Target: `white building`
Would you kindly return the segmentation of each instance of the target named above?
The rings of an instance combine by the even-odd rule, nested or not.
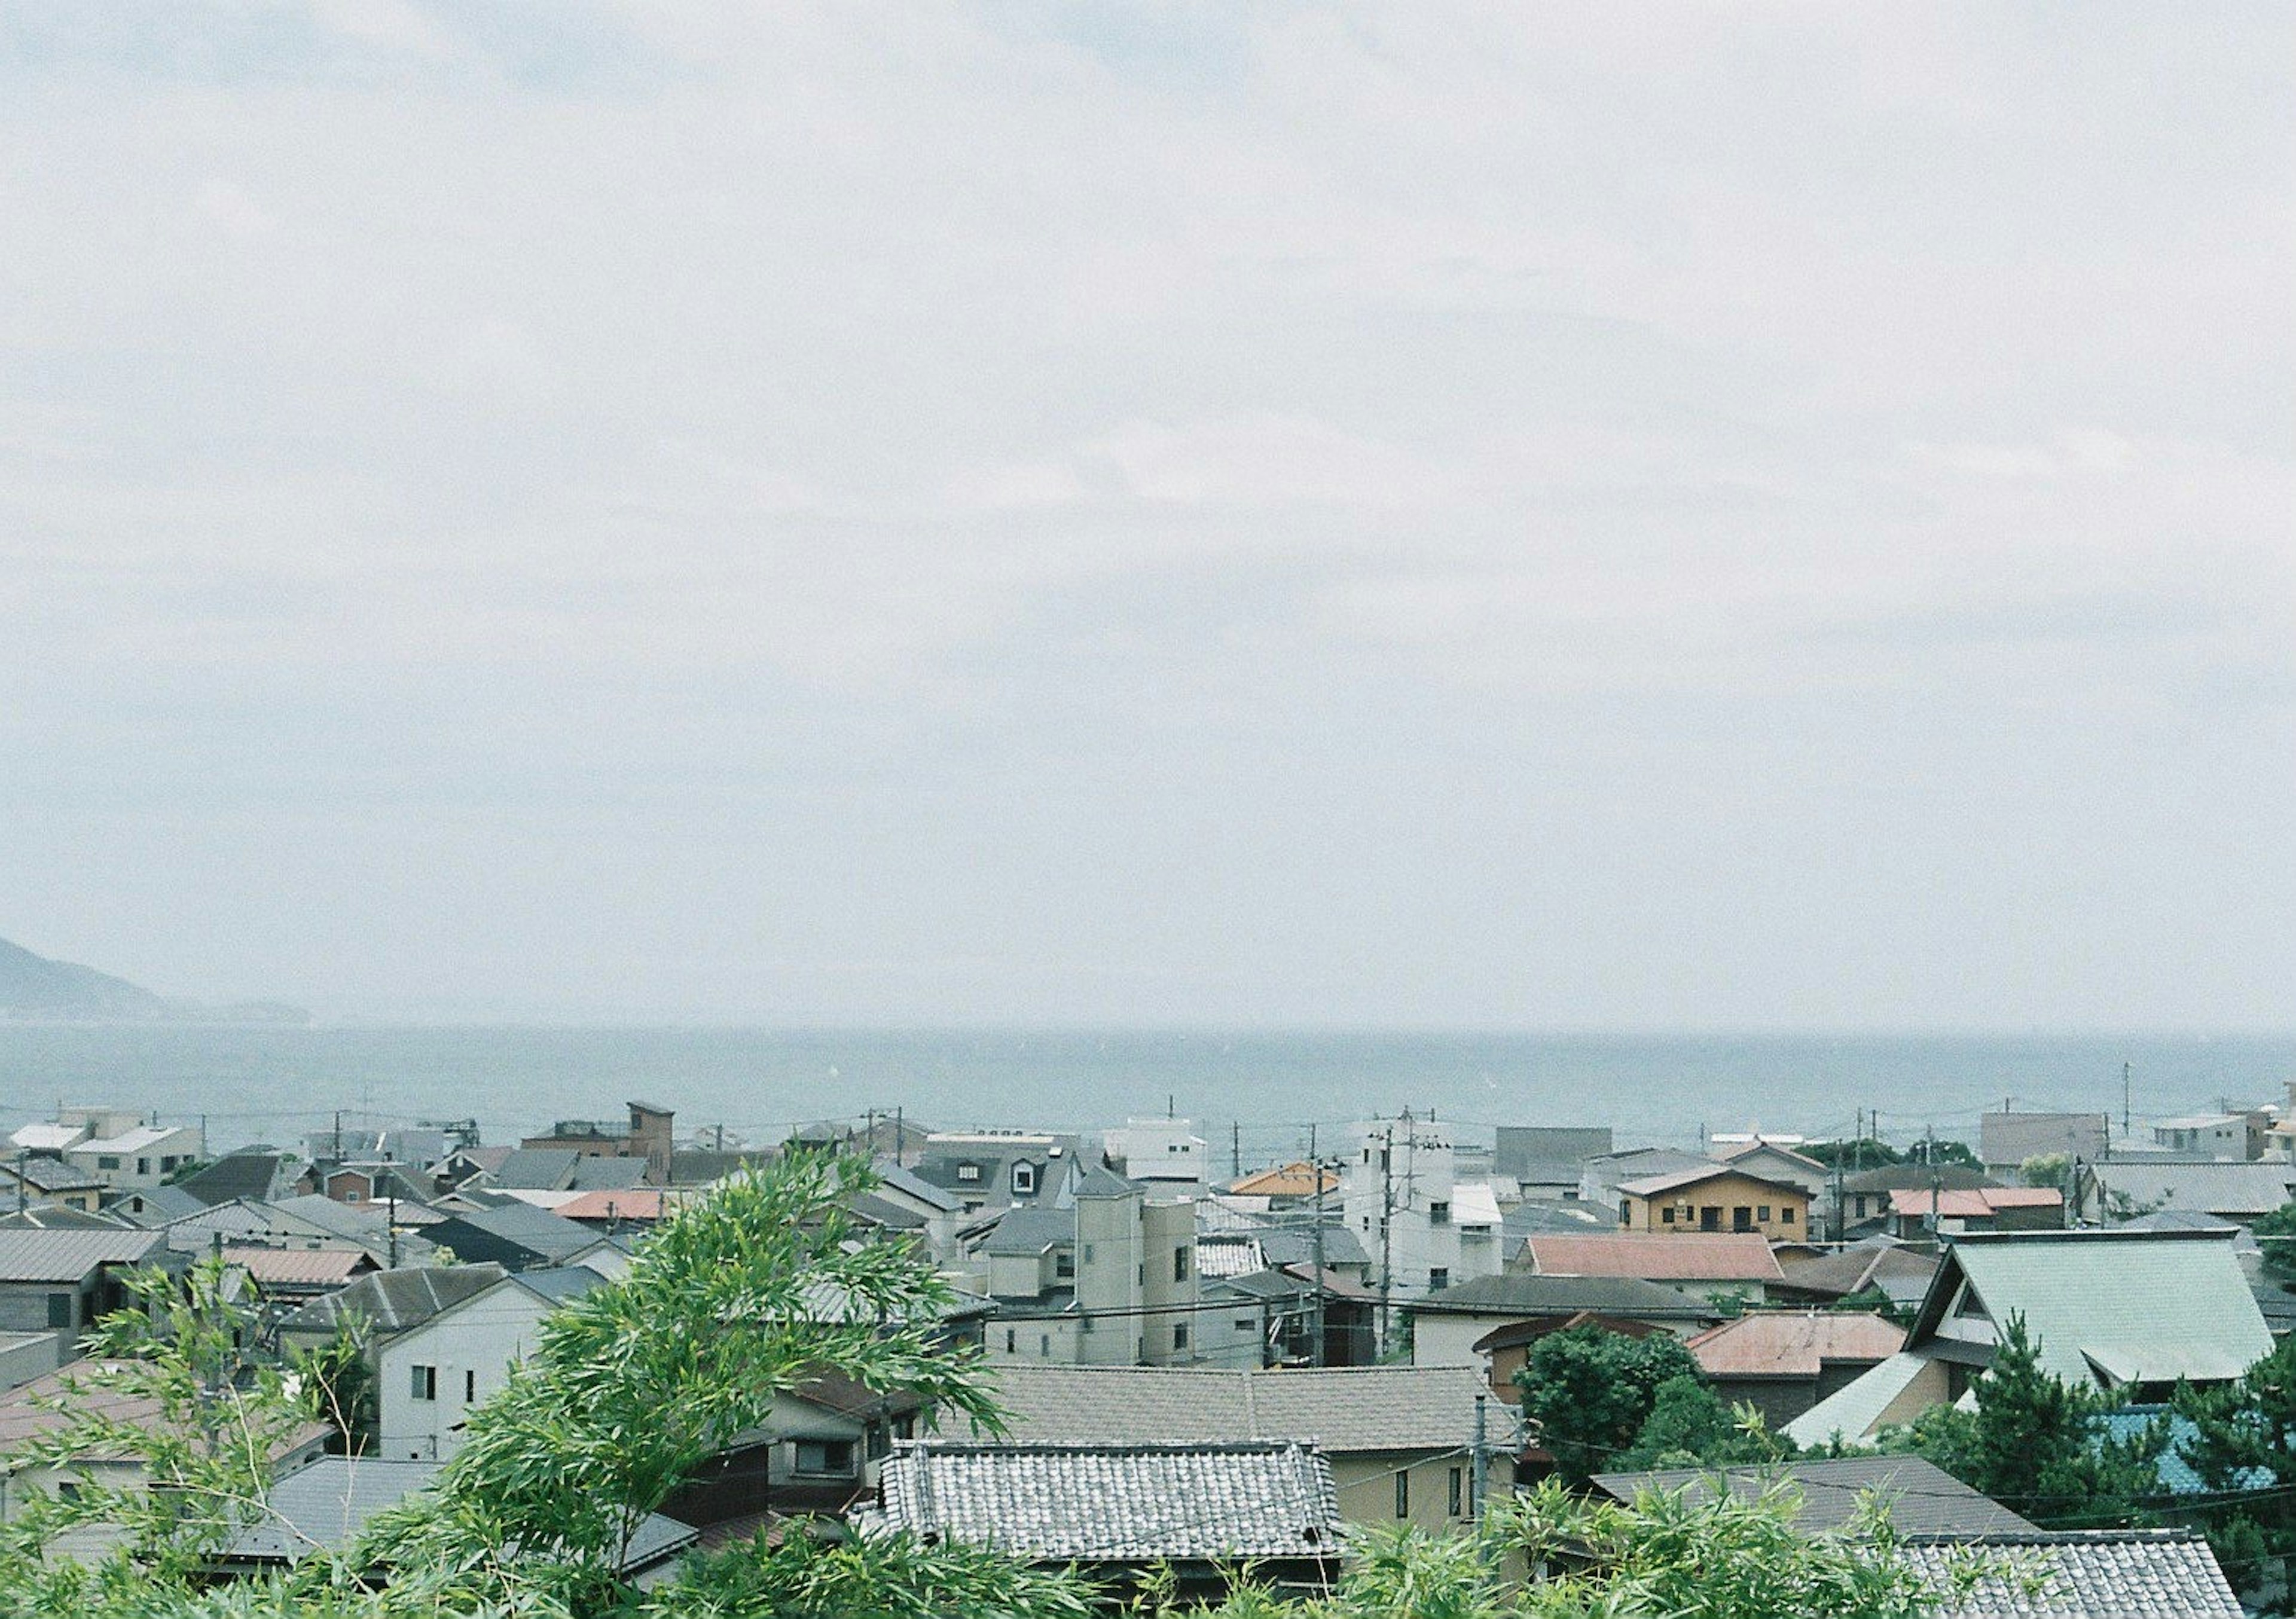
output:
[[[1488,1183],[1457,1182],[1454,1148],[1448,1128],[1406,1115],[1395,1120],[1374,1120],[1350,1127],[1349,1150],[1341,1165],[1341,1202],[1347,1225],[1370,1258],[1370,1284],[1397,1297],[1419,1297],[1480,1277],[1497,1274],[1503,1267],[1498,1204]]]
[[[1168,1189],[1197,1193],[1206,1185],[1207,1141],[1192,1132],[1192,1119],[1168,1118],[1128,1118],[1124,1127],[1106,1132],[1104,1151],[1111,1167],[1121,1175],[1147,1188],[1152,1196]]]
[[[119,1190],[150,1190],[161,1185],[178,1172],[203,1159],[204,1132],[196,1125],[164,1126],[140,1124],[121,1132],[83,1139],[62,1154],[67,1161]]]
[[[538,1335],[541,1324],[555,1309],[600,1280],[596,1271],[578,1268],[512,1274],[380,1344],[376,1362],[378,1413],[377,1455],[394,1460],[444,1460],[458,1451],[470,1410],[501,1387]]]

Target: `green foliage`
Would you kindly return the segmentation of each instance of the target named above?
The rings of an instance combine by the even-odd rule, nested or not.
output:
[[[152,1268],[124,1277],[131,1304],[102,1321],[86,1344],[88,1359],[69,1370],[62,1393],[48,1404],[62,1420],[10,1456],[12,1472],[60,1472],[70,1489],[46,1490],[19,1476],[11,1480],[13,1511],[0,1533],[0,1612],[31,1614],[127,1611],[148,1592],[183,1589],[260,1507],[274,1457],[289,1450],[324,1415],[316,1393],[343,1345],[283,1369],[252,1353],[258,1320],[234,1296],[223,1263],[209,1258],[180,1280]]]
[[[1095,1612],[1093,1586],[1071,1574],[1035,1569],[992,1549],[957,1544],[922,1545],[906,1534],[827,1543],[797,1533],[771,1548],[758,1541],[709,1557],[689,1559],[675,1582],[650,1593],[642,1612],[668,1619],[839,1619],[865,1614],[889,1619],[939,1619],[947,1615],[1004,1615],[1010,1619],[1086,1619]]]
[[[1966,1484],[2046,1527],[2077,1528],[2126,1525],[2139,1517],[2139,1503],[2158,1492],[2158,1460],[2167,1437],[2159,1423],[2127,1440],[2104,1435],[2098,1420],[2109,1406],[2087,1383],[2070,1384],[2040,1368],[2038,1340],[2030,1337],[2021,1316],[2011,1316],[1989,1367],[1973,1382],[1974,1411],[1942,1405],[1923,1412],[1912,1425],[1883,1436],[1882,1448],[1921,1454]]]
[[[907,1393],[943,1412],[993,1427],[996,1414],[979,1379],[977,1359],[939,1340],[939,1315],[952,1296],[924,1257],[904,1243],[869,1239],[844,1206],[849,1193],[874,1183],[865,1163],[825,1153],[788,1154],[766,1171],[734,1177],[655,1232],[621,1282],[598,1287],[548,1318],[533,1349],[495,1396],[470,1416],[463,1447],[441,1472],[432,1500],[381,1519],[367,1550],[387,1565],[458,1569],[484,1598],[531,1582],[535,1563],[552,1566],[578,1605],[600,1602],[617,1588],[619,1567],[638,1527],[701,1463],[766,1419],[777,1395],[830,1369],[877,1393]]]
[[[1959,1141],[1926,1139],[1914,1143],[1905,1156],[1905,1162],[1915,1164],[1958,1166],[1977,1169],[1983,1166],[1975,1151],[1967,1144]]]
[[[1624,1619],[1628,1615],[1696,1615],[1698,1619],[1784,1619],[1788,1615],[1826,1615],[1830,1619],[1908,1619],[1961,1595],[1983,1578],[2026,1579],[2022,1572],[2000,1559],[1972,1557],[1952,1570],[1945,1592],[1931,1590],[1906,1556],[1883,1505],[1866,1499],[1841,1535],[1808,1536],[1792,1522],[1798,1498],[1788,1486],[1747,1500],[1725,1493],[1694,1504],[1686,1492],[1646,1493],[1630,1507],[1578,1498],[1552,1481],[1495,1511],[1498,1531],[1520,1541],[1533,1563],[1555,1570],[1558,1577],[1530,1588],[1520,1609],[1525,1619]]]
[[[1805,1143],[1795,1150],[1829,1167],[1838,1165],[1847,1173],[1853,1173],[1872,1168],[1891,1166],[1907,1161],[1906,1154],[1884,1142],[1870,1137],[1855,1137],[1848,1140]]]
[[[1516,1378],[1526,1416],[1564,1479],[1581,1484],[1633,1445],[1652,1411],[1660,1387],[1671,1378],[1697,1378],[1697,1363],[1678,1340],[1662,1332],[1638,1340],[1588,1325],[1547,1335],[1538,1341]]]
[[[2052,1189],[2070,1193],[2072,1162],[2069,1155],[2061,1153],[2030,1156],[2020,1164],[2019,1171],[2020,1178],[2027,1187]]]
[[[2251,1569],[2263,1558],[2296,1556],[2296,1337],[2282,1339],[2236,1382],[2201,1387],[2182,1386],[2175,1395],[2174,1409],[2192,1422],[2194,1431],[2177,1441],[2177,1451],[2208,1489],[2226,1497],[2205,1515],[2204,1528],[2228,1571]]]
[[[2251,1229],[2259,1240],[2262,1254],[2262,1267],[2266,1273],[2287,1287],[2296,1289],[2296,1201],[2292,1201],[2255,1220]]]
[[[1697,1466],[1725,1466],[1784,1460],[1795,1452],[1792,1440],[1771,1432],[1751,1403],[1729,1409],[1706,1384],[1696,1378],[1678,1376],[1669,1379],[1657,1389],[1651,1411],[1630,1448],[1610,1465],[1618,1472]]]

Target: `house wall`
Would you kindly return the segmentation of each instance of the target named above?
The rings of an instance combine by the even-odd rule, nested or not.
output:
[[[16,1282],[0,1284],[0,1331],[36,1333],[56,1331],[68,1342],[83,1331],[105,1310],[98,1296],[98,1279],[93,1276],[82,1283]]]
[[[1141,1321],[1144,1359],[1148,1364],[1194,1364],[1207,1331],[1218,1331],[1212,1323],[1227,1319],[1224,1312],[1215,1312],[1208,1321],[1201,1308],[1200,1280],[1195,1263],[1195,1213],[1193,1202],[1148,1203],[1144,1200],[1137,1205],[1142,1233],[1142,1306],[1146,1312]]]
[[[1002,1316],[988,1321],[984,1337],[984,1358],[991,1361],[1029,1361],[1057,1364],[1136,1364],[1131,1346],[1139,1323],[1132,1318],[1095,1321],[1089,1332],[1077,1315],[1037,1317]]]
[[[1078,1239],[1076,1294],[1078,1309],[1093,1317],[1091,1332],[1078,1335],[1077,1363],[1121,1365],[1144,1363],[1151,1318],[1139,1313],[1145,1298],[1147,1255],[1143,1198],[1136,1195],[1123,1198],[1083,1198],[1075,1204]],[[1001,1342],[1000,1322],[989,1323],[989,1338]]]
[[[1620,1222],[1623,1230],[1673,1235],[1754,1231],[1772,1239],[1799,1239],[1808,1235],[1809,1195],[1800,1189],[1732,1173],[1649,1198],[1620,1191]],[[1748,1223],[1738,1223],[1742,1210]]]
[[[1472,1459],[1465,1450],[1473,1438],[1471,1427],[1461,1434],[1456,1451],[1351,1452],[1330,1455],[1341,1515],[1350,1523],[1368,1528],[1394,1528],[1406,1524],[1434,1533],[1455,1529],[1465,1523],[1472,1486]],[[1488,1484],[1493,1500],[1512,1491],[1513,1463],[1502,1454],[1490,1459]],[[1495,1408],[1488,1413],[1490,1442],[1504,1448],[1513,1427],[1512,1413]],[[1398,1517],[1396,1481],[1398,1473],[1407,1478],[1406,1513]],[[1460,1513],[1450,1511],[1455,1474]]]
[[[391,1460],[444,1460],[453,1455],[463,1441],[459,1429],[470,1409],[503,1386],[512,1364],[528,1351],[551,1306],[523,1285],[505,1280],[417,1328],[388,1340],[377,1353],[379,1454]],[[435,1370],[435,1399],[414,1399],[413,1368],[424,1365]]]
[[[57,1369],[62,1363],[65,1345],[62,1336],[41,1329],[11,1336],[0,1344],[0,1391],[12,1390]]]
[[[1416,1297],[1499,1271],[1504,1257],[1496,1232],[1464,1237],[1453,1217],[1456,1159],[1447,1129],[1425,1121],[1375,1121],[1356,1126],[1350,1149],[1341,1165],[1341,1206],[1344,1222],[1369,1255],[1371,1280],[1375,1286],[1384,1262],[1394,1297]]]
[[[169,1176],[203,1156],[203,1134],[195,1125],[170,1129],[166,1135],[129,1153],[93,1150],[104,1145],[102,1138],[72,1149],[65,1155],[67,1161],[118,1190],[151,1190],[165,1183]]]

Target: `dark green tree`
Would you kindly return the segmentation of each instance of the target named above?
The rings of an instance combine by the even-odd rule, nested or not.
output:
[[[1990,1364],[1973,1383],[1974,1410],[1937,1406],[1884,1440],[1883,1448],[1915,1452],[2029,1519],[2054,1529],[2126,1525],[2141,1517],[2143,1502],[2159,1493],[2158,1464],[2168,1435],[2158,1422],[2128,1438],[2115,1438],[2101,1424],[2109,1403],[2086,1383],[2069,1383],[2041,1367],[2038,1339],[2030,1336],[2021,1315],[2011,1315]]]
[[[1698,1466],[1728,1466],[1783,1460],[1796,1450],[1792,1439],[1771,1432],[1751,1404],[1731,1409],[1701,1378],[1679,1376],[1669,1378],[1656,1390],[1652,1409],[1631,1447],[1611,1465],[1617,1470],[1628,1471]]]
[[[2207,1489],[2225,1498],[2207,1508],[2203,1524],[2210,1540],[2237,1584],[2254,1584],[2249,1576],[2261,1559],[2296,1558],[2296,1337],[2284,1338],[2237,1381],[2204,1386],[2180,1386],[2173,1407],[2193,1427],[2176,1442],[2178,1456],[2194,1470]]]
[[[1563,1477],[1579,1484],[1633,1446],[1654,1405],[1660,1387],[1672,1378],[1697,1378],[1697,1362],[1677,1339],[1661,1332],[1638,1340],[1591,1325],[1553,1333],[1538,1341],[1516,1378],[1527,1419]]]
[[[2262,1252],[2262,1267],[2265,1272],[2290,1290],[2296,1290],[2296,1201],[2292,1201],[2255,1220],[2251,1229],[2258,1239]]]

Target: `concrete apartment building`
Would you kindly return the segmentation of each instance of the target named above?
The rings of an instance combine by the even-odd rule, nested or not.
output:
[[[1500,1210],[1488,1183],[1458,1182],[1452,1136],[1446,1126],[1406,1114],[1396,1120],[1372,1120],[1350,1127],[1341,1168],[1340,1203],[1346,1225],[1371,1258],[1371,1285],[1395,1297],[1418,1297],[1499,1271],[1505,1263],[1500,1241]]]

